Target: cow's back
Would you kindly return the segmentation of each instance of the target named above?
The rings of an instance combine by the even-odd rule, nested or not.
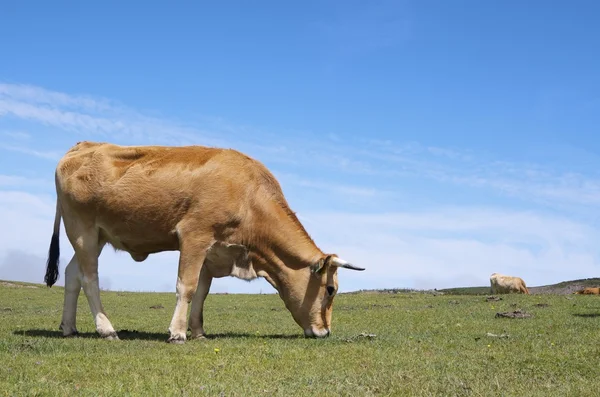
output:
[[[247,206],[262,192],[270,191],[284,200],[277,182],[262,164],[234,150],[211,148],[199,146],[175,147],[153,146],[121,146],[103,143],[81,142],[68,151],[58,164],[56,172],[57,190],[61,201],[66,223],[70,218],[94,224],[104,233],[104,237],[117,248],[140,254],[164,250],[177,249],[177,227],[184,217],[194,216],[212,225],[238,224],[247,213]]]

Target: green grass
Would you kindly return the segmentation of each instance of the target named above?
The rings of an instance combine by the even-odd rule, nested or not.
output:
[[[80,337],[63,339],[57,328],[61,317],[63,288],[31,288],[4,286],[0,282],[0,395],[132,395],[155,396],[175,395],[246,396],[277,395],[282,396],[399,395],[422,396],[596,396],[600,387],[600,301],[598,296],[510,295],[497,302],[487,302],[484,296],[435,295],[411,292],[391,294],[363,293],[338,295],[334,307],[332,336],[324,340],[305,339],[277,295],[210,295],[206,303],[205,328],[213,337],[176,346],[165,343],[175,300],[174,294],[102,292],[103,303],[122,340],[110,342],[96,337],[85,295],[80,296],[78,319]],[[513,311],[517,307],[534,316],[526,319],[494,318],[497,311]],[[486,333],[509,334],[508,338],[489,337]],[[359,337],[363,332],[377,335],[373,338]],[[536,303],[547,303],[549,307],[537,307]],[[154,305],[163,305],[164,309],[150,309]]]

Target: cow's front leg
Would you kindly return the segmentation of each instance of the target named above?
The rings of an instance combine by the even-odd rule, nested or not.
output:
[[[192,338],[200,338],[206,336],[203,326],[203,306],[211,285],[213,277],[206,266],[203,266],[200,275],[197,289],[192,301],[189,322]]]
[[[207,250],[212,243],[211,239],[196,239],[193,241],[184,238],[180,245],[180,254],[178,272],[178,277],[176,287],[176,305],[172,320],[169,329],[170,336],[168,340],[169,343],[184,343],[186,340],[187,324],[187,315],[188,307],[193,298],[198,286],[199,277],[206,255]]]

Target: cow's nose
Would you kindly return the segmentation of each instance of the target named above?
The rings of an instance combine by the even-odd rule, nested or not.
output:
[[[311,328],[307,328],[304,333],[305,333],[305,336],[310,337],[322,338],[330,335],[330,330],[328,329],[323,329],[317,330],[319,329],[315,329]]]

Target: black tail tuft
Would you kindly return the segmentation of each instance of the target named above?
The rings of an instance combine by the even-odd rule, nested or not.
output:
[[[49,288],[57,281],[59,273],[59,259],[60,253],[59,238],[59,234],[53,234],[49,250],[47,263],[47,267],[45,276],[44,280]]]

